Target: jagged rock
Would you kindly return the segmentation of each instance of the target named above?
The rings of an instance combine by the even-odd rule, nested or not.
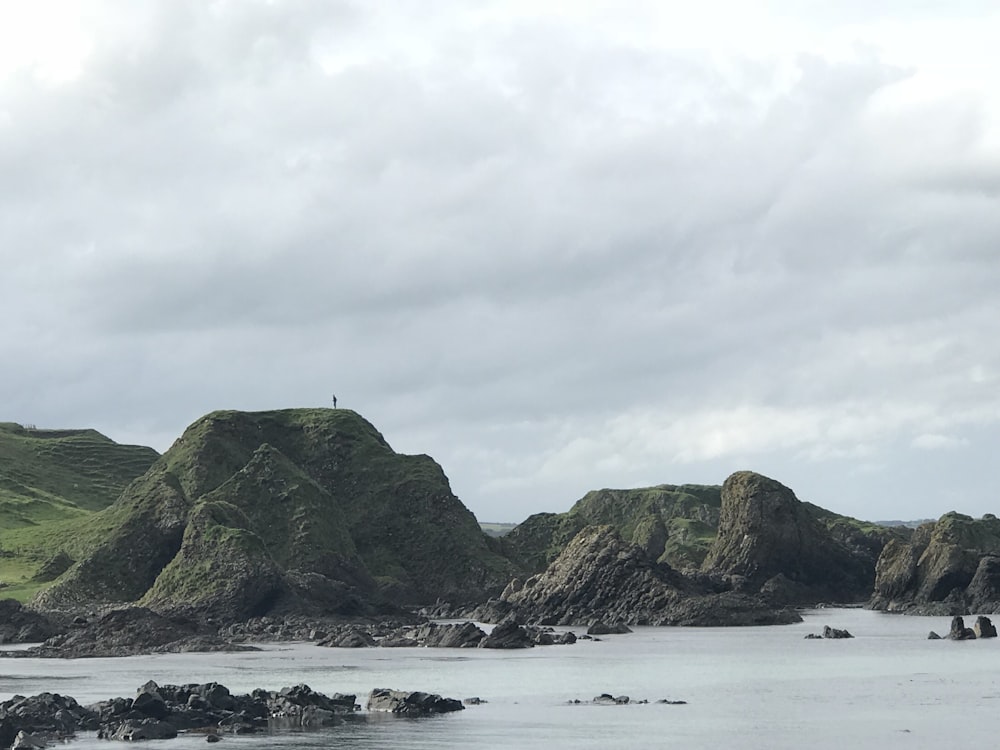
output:
[[[777,609],[760,598],[726,592],[708,593],[714,584],[683,576],[662,563],[655,563],[637,546],[624,541],[612,526],[592,526],[581,530],[544,573],[529,578],[520,589],[505,599],[493,600],[471,612],[474,619],[497,622],[509,619],[547,624],[569,625],[590,623],[596,620],[646,625],[667,625],[771,624],[801,621],[792,610]]]
[[[887,544],[876,566],[876,579],[870,605],[874,609],[936,615],[941,614],[959,615],[969,611],[994,613],[1000,610],[1000,520],[988,514],[979,520],[954,512],[944,514],[938,521],[924,524],[915,531],[909,543],[898,541]]]
[[[376,689],[371,691],[366,704],[366,710],[392,713],[397,715],[416,716],[450,712],[464,709],[462,702],[456,699],[444,698],[440,695],[421,692],[409,692],[386,689]]]
[[[535,643],[529,632],[521,625],[515,621],[509,620],[494,627],[488,635],[480,641],[479,646],[483,648],[496,649],[517,649],[534,647]]]
[[[429,623],[416,629],[414,637],[421,645],[432,647],[467,648],[479,646],[486,635],[484,631],[471,622],[456,624],[443,624]]]
[[[941,636],[934,631],[930,631],[928,635],[928,640],[938,640],[942,639]]]
[[[9,747],[13,742],[20,731],[38,737],[57,737],[70,735],[81,729],[97,729],[97,717],[94,712],[79,705],[72,697],[47,692],[31,697],[27,697],[18,695],[0,703],[0,747]]]
[[[977,639],[982,638],[993,638],[997,637],[997,632],[996,628],[992,623],[989,617],[979,615],[973,627],[973,631]]]
[[[970,640],[976,638],[976,634],[972,629],[965,627],[964,621],[961,616],[956,616],[952,619],[949,633],[947,638],[951,640]]]
[[[741,579],[746,591],[756,591],[778,575],[801,587],[796,593],[798,602],[815,600],[854,601],[869,596],[874,575],[862,559],[834,537],[795,496],[789,488],[774,480],[752,472],[743,471],[732,474],[723,484],[718,534],[702,566],[703,570]]]
[[[845,629],[839,629],[828,626],[824,626],[822,636],[825,639],[844,639],[855,638],[852,634]]]

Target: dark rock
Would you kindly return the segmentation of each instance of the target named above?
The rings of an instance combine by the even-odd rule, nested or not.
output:
[[[941,636],[934,631],[930,631],[928,635],[928,639],[931,640],[940,640]]]
[[[488,702],[478,697],[471,697],[463,700],[463,704],[468,705],[480,705]]]
[[[993,638],[997,637],[997,632],[996,628],[992,623],[990,618],[981,615],[978,616],[973,628],[976,638]]]
[[[441,624],[429,623],[418,628],[414,634],[415,639],[422,645],[430,647],[441,647],[462,648],[477,647],[487,635],[471,621],[459,624]]]
[[[933,615],[947,614],[958,615],[971,611],[994,613],[1000,611],[1000,520],[989,514],[978,520],[962,514],[952,512],[944,514],[938,521],[924,524],[915,531],[909,542],[897,541],[886,545],[877,563],[875,584],[870,606],[875,609]]]
[[[206,734],[206,741],[210,743],[216,743],[221,741],[221,737],[217,734],[213,733]]]
[[[143,607],[131,607],[112,611],[82,627],[76,627],[65,633],[53,636],[39,646],[6,654],[11,657],[44,657],[73,658],[125,656],[148,653],[210,650],[247,651],[256,649],[252,647],[233,644],[212,635],[203,635],[201,625],[191,620],[178,617],[166,617]]]
[[[47,746],[44,740],[22,730],[18,732],[11,746],[11,750],[40,750]]]
[[[828,626],[824,626],[822,636],[825,639],[847,639],[855,637],[845,629],[839,629]]]
[[[0,599],[0,643],[27,643],[43,641],[59,632],[60,628],[46,615],[24,607],[20,602],[12,599]]]
[[[570,631],[566,631],[555,638],[555,643],[561,645],[570,645],[576,643],[577,637],[574,633]]]
[[[779,575],[796,586],[793,590],[785,584],[785,595],[795,592],[796,599],[779,603],[813,602],[818,599],[838,601],[857,601],[869,595],[874,574],[862,558],[830,533],[789,488],[774,480],[752,472],[743,471],[732,474],[723,484],[718,534],[702,566],[702,570],[742,579],[745,590],[758,591]]]
[[[483,648],[498,649],[514,649],[529,648],[535,645],[530,633],[521,625],[511,619],[498,625],[484,638],[480,641],[479,646]]]
[[[416,716],[450,712],[464,709],[462,702],[456,699],[444,698],[439,695],[420,692],[409,692],[386,689],[374,689],[370,694],[365,708],[370,711],[386,712],[399,715]]]
[[[597,621],[590,625],[587,630],[588,635],[626,634],[634,632],[625,623],[617,623],[609,625],[601,621]]]
[[[955,616],[952,620],[949,633],[947,638],[951,640],[967,640],[976,639],[976,634],[972,629],[965,627],[963,618],[960,616]]]
[[[141,719],[127,719],[117,724],[102,728],[102,735],[104,739],[130,741],[173,739],[178,733],[176,728],[167,722],[152,718],[143,718]]]
[[[687,701],[681,700],[659,699],[661,700],[655,701],[659,704],[672,705],[687,705]]]

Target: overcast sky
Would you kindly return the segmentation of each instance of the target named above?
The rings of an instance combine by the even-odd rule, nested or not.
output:
[[[997,473],[1000,410],[1000,9],[991,2],[583,2],[161,0],[69,3],[32,1],[0,4],[0,419],[51,427],[95,427],[116,440],[165,450],[189,423],[210,410],[329,406],[332,395],[373,422],[398,452],[431,454],[443,466],[457,495],[483,520],[518,521],[537,511],[564,511],[590,488],[721,482],[735,469],[756,469],[792,487],[801,499],[866,519],[937,517],[947,510],[1000,513]]]

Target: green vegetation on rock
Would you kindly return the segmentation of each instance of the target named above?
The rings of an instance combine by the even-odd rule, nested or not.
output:
[[[400,602],[469,601],[501,588],[514,572],[514,566],[498,552],[498,542],[484,535],[471,512],[454,496],[440,467],[430,457],[397,455],[373,426],[351,410],[296,409],[267,412],[214,412],[193,423],[145,475],[130,485],[114,504],[81,524],[64,548],[76,562],[38,601],[49,607],[73,606],[81,602],[142,602],[164,609],[198,606],[229,616],[239,609],[226,578],[242,577],[248,604],[238,614],[263,611],[281,594],[309,598],[312,590],[326,592],[327,599],[351,603],[353,594],[380,601],[384,596]],[[274,584],[275,570],[282,581]]]

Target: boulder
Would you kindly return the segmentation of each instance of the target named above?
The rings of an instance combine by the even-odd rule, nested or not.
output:
[[[626,634],[634,632],[625,623],[617,623],[609,625],[599,620],[590,625],[586,631],[588,635]]]
[[[382,688],[373,690],[369,695],[366,705],[367,710],[407,716],[419,716],[464,710],[464,706],[461,701],[423,692],[406,692]]]
[[[956,616],[952,619],[949,633],[947,638],[951,640],[971,640],[976,638],[976,634],[972,629],[965,627],[964,620],[962,616]]]
[[[99,734],[101,738],[112,740],[132,741],[172,739],[176,737],[178,733],[176,728],[171,723],[151,718],[144,718],[140,719],[126,719],[116,724],[102,728]]]
[[[928,635],[928,640],[940,640],[941,636],[934,631],[930,631]]]
[[[978,616],[974,625],[973,630],[976,638],[993,638],[997,637],[997,632],[996,628],[988,617],[982,616]]]
[[[480,641],[479,646],[483,648],[496,649],[517,649],[534,647],[535,643],[529,632],[521,625],[512,619],[498,625],[484,638]]]

